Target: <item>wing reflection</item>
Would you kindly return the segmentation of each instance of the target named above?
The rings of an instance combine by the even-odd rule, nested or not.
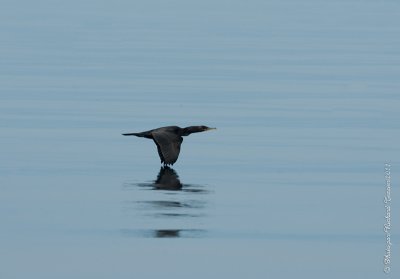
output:
[[[160,170],[156,180],[155,181],[154,186],[156,189],[171,190],[180,190],[182,189],[182,185],[177,174],[174,169],[171,168],[167,166],[163,166]]]

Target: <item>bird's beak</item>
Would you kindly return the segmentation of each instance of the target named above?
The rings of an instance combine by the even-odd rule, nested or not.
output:
[[[208,128],[207,131],[212,130],[216,130],[218,128]]]

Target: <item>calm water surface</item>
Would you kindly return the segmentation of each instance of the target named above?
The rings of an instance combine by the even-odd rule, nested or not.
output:
[[[393,216],[400,209],[399,181],[400,95],[400,3],[393,1],[246,1],[146,1],[122,1],[7,1],[2,5],[0,33],[0,155],[0,244],[1,278],[188,278],[385,278],[383,261],[386,245],[383,229],[385,218],[384,196],[385,190],[384,163],[391,163]],[[154,142],[145,139],[120,136],[124,132],[141,131],[167,125],[186,126],[200,124],[217,127],[216,131],[192,135],[184,139],[179,160],[171,169],[161,169]],[[400,256],[392,250],[392,276],[397,276]],[[392,219],[393,250],[399,237],[399,223]]]

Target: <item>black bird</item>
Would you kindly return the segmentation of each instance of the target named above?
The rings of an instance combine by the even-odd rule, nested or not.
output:
[[[160,159],[162,164],[167,165],[173,165],[177,161],[180,151],[181,144],[183,140],[182,136],[187,136],[193,133],[202,132],[215,129],[217,128],[210,128],[206,126],[190,126],[185,128],[181,128],[177,126],[167,126],[147,131],[136,133],[125,133],[121,135],[128,136],[134,136],[147,138],[153,140],[157,146],[158,151]]]

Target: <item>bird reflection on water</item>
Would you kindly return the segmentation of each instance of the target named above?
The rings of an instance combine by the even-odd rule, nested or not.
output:
[[[182,184],[176,171],[170,167],[166,166],[162,166],[155,181],[150,183],[139,183],[134,185],[142,187],[145,189],[159,190],[174,191],[191,192],[204,193],[208,193],[208,192],[203,185],[193,184]]]
[[[176,237],[180,237],[180,230],[155,230],[154,233],[154,237],[157,238],[163,238]]]
[[[203,185],[185,184],[181,183],[178,175],[175,170],[167,166],[162,166],[155,180],[150,183],[144,183],[126,184],[123,189],[133,191],[140,191],[134,196],[138,199],[134,201],[126,201],[124,208],[127,213],[135,215],[135,220],[145,221],[146,227],[150,224],[157,225],[161,229],[122,229],[121,231],[124,236],[138,237],[167,238],[190,237],[203,237],[206,231],[198,227],[202,222],[207,204],[207,194],[208,192]],[[155,190],[154,195],[149,192],[141,192],[144,190]],[[151,198],[150,200],[143,197],[149,197],[150,194]]]
[[[183,185],[182,185],[176,172],[172,169],[170,167],[164,166],[165,167],[161,167],[160,171],[154,185],[156,189],[165,190],[181,190]]]

